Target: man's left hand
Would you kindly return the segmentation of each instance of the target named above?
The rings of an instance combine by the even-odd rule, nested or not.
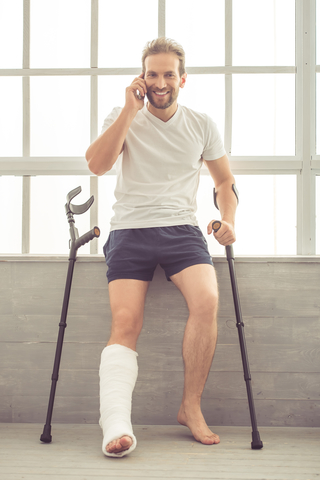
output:
[[[212,225],[212,223],[215,221],[213,220],[208,224],[207,228],[207,232],[209,236],[212,232],[216,239],[221,245],[226,246],[233,244],[236,240],[235,231],[233,225],[225,221],[221,221],[221,225],[220,229],[216,232],[213,232]]]

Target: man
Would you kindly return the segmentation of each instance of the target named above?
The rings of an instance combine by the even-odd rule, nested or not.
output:
[[[102,133],[86,152],[89,169],[95,174],[102,175],[116,163],[118,179],[115,191],[116,200],[109,238],[104,248],[108,270],[109,291],[112,316],[111,337],[101,356],[100,377],[100,424],[103,430],[103,453],[108,456],[124,456],[137,446],[131,423],[131,397],[138,373],[136,343],[142,328],[144,307],[147,290],[157,264],[164,268],[167,278],[173,282],[185,297],[189,310],[189,315],[183,342],[183,356],[185,371],[183,398],[177,418],[180,424],[188,426],[196,440],[208,445],[220,443],[219,437],[209,429],[201,412],[201,397],[213,358],[217,335],[218,290],[216,276],[206,242],[198,226],[195,216],[197,191],[201,166],[205,162],[214,181],[222,222],[221,229],[213,235],[223,246],[235,242],[234,221],[237,200],[232,190],[234,180],[222,142],[215,125],[209,117],[177,104],[179,89],[186,85],[185,59],[182,47],[173,41],[163,37],[147,43],[142,56],[143,71],[126,90],[125,107],[114,109],[105,121]],[[207,233],[212,234],[212,219],[208,225]]]

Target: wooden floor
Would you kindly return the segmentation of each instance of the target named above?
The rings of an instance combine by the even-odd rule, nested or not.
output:
[[[101,431],[97,425],[73,425],[67,424],[53,425],[52,432],[53,440],[51,444],[42,444],[39,440],[44,425],[34,424],[1,424],[0,425],[0,480],[57,480],[87,480],[105,478],[110,480],[145,479],[183,479],[274,480],[307,480],[320,479],[320,428],[263,427],[259,429],[264,445],[263,450],[250,450],[251,429],[246,427],[216,427],[216,433],[220,434],[221,444],[213,446],[205,446],[194,441],[187,428],[178,426],[138,426],[134,428],[138,443],[136,450],[129,457],[117,458],[105,457],[101,451]]]

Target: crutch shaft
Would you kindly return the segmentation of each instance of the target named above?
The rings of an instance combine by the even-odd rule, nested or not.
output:
[[[69,259],[68,271],[66,281],[64,296],[61,314],[59,326],[59,330],[56,348],[53,371],[51,380],[52,380],[47,412],[46,423],[42,434],[40,440],[46,443],[50,443],[52,439],[51,432],[51,422],[53,410],[54,402],[55,398],[56,386],[58,380],[61,357],[63,344],[65,329],[67,325],[66,322],[68,308],[75,261],[74,259]]]
[[[252,430],[252,441],[251,445],[252,449],[261,449],[263,446],[257,427],[257,423],[251,382],[251,376],[244,332],[244,324],[242,318],[240,303],[235,271],[234,260],[235,259],[232,245],[228,245],[226,248],[226,256],[228,261],[230,277],[232,289],[236,319],[236,324],[238,333],[242,362],[245,382],[246,386]]]
[[[244,332],[244,324],[242,318],[238,289],[237,285],[234,261],[235,259],[234,253],[232,244],[225,247],[226,252],[226,256],[228,263],[233,296],[236,319],[242,362],[245,382],[246,386],[252,429],[252,436],[251,449],[261,449],[263,446],[257,427],[257,423],[252,388],[248,357]],[[214,221],[211,226],[216,233],[220,228],[222,224],[220,221]]]

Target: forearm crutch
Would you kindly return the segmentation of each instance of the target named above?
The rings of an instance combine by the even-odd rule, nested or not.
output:
[[[65,287],[64,296],[60,321],[52,378],[51,388],[48,406],[46,422],[40,440],[46,443],[50,443],[52,439],[51,432],[51,423],[55,394],[57,381],[58,381],[60,363],[65,329],[67,325],[66,322],[73,272],[77,254],[77,250],[83,245],[89,242],[94,238],[100,236],[100,231],[97,226],[79,238],[78,230],[75,226],[74,214],[80,215],[86,212],[91,206],[94,201],[94,197],[92,195],[89,200],[82,205],[74,205],[70,203],[72,199],[81,192],[81,186],[77,188],[68,193],[65,208],[68,222],[70,227],[69,229],[70,235],[69,246],[70,250],[69,255],[69,262]]]
[[[257,427],[257,423],[254,403],[252,390],[250,369],[249,368],[249,364],[244,331],[244,324],[242,318],[239,295],[238,290],[234,262],[235,258],[232,245],[228,245],[226,248],[226,256],[228,263],[233,296],[234,305],[236,317],[236,324],[238,332],[243,368],[246,385],[249,408],[252,428],[252,436],[251,449],[259,449],[263,448],[263,444],[260,438],[259,432]],[[218,231],[222,225],[220,221],[213,221],[212,226],[214,233]],[[234,184],[232,187],[235,194],[238,200],[238,194]],[[216,200],[216,194],[214,189],[214,202],[217,209],[218,207]]]

